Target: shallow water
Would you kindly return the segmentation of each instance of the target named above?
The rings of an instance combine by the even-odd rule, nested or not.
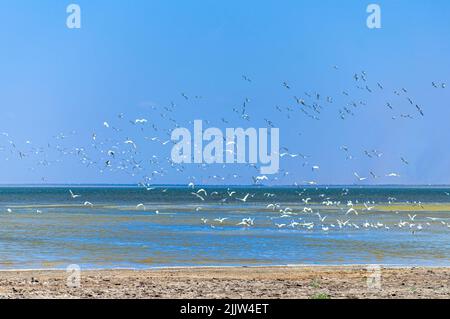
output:
[[[372,264],[450,266],[450,199],[445,188],[394,188],[390,187],[372,188],[349,188],[344,192],[342,187],[328,188],[231,188],[238,193],[228,196],[226,188],[205,188],[208,194],[203,201],[191,194],[194,190],[183,187],[159,187],[149,191],[136,187],[70,187],[81,198],[71,199],[68,187],[7,187],[0,189],[0,269],[64,268],[71,264],[77,264],[84,268],[144,268],[174,266],[207,266],[317,264]],[[347,214],[347,201],[352,201],[359,214]],[[247,227],[238,224],[244,218],[254,219],[254,224]],[[365,210],[362,203],[370,200],[371,211]],[[326,206],[323,202],[328,200],[342,203]],[[247,193],[251,194],[245,203],[235,198],[244,198]],[[85,200],[93,203],[94,207],[83,207]],[[279,204],[275,210],[266,206],[271,203]],[[327,216],[322,223],[316,213]],[[227,218],[223,223],[213,220],[217,218]],[[345,226],[339,227],[339,221],[348,221]],[[312,209],[313,213],[302,211],[306,207]],[[141,203],[145,205],[145,209],[135,207]],[[288,227],[293,221],[301,224]],[[428,205],[433,205],[433,210],[427,211]],[[286,215],[278,212],[287,208]],[[409,215],[418,215],[411,221]],[[307,204],[301,200],[311,198]],[[399,227],[400,222],[407,223]]]

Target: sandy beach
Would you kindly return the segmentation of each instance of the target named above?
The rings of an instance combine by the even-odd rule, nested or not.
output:
[[[82,271],[81,276],[81,287],[70,289],[67,285],[67,273],[63,271],[0,271],[0,298],[121,298],[144,298],[148,299],[159,298],[263,298],[288,299],[382,298],[450,298],[450,268],[381,268],[381,289],[367,287],[367,278],[370,274],[365,268],[357,266],[340,267],[272,267],[250,268],[185,268],[153,270],[116,270]]]

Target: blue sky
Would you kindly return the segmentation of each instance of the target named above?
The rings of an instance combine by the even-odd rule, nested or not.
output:
[[[273,184],[288,184],[314,181],[320,184],[359,184],[353,173],[369,178],[372,171],[378,178],[364,180],[360,184],[450,184],[450,150],[446,143],[450,138],[449,89],[434,89],[430,82],[447,83],[450,66],[450,3],[444,0],[426,1],[376,1],[382,8],[382,28],[374,31],[366,27],[366,8],[370,1],[232,1],[103,1],[97,0],[65,2],[52,0],[34,1],[0,1],[0,61],[0,131],[9,135],[0,137],[0,183],[135,183],[161,167],[164,174],[151,177],[154,183],[185,183],[194,176],[197,182],[213,183],[248,184],[255,173],[245,166],[233,165],[226,168],[188,166],[182,173],[161,162],[170,154],[170,148],[144,142],[143,137],[158,134],[162,140],[163,130],[172,128],[166,118],[160,118],[165,108],[173,103],[177,106],[169,116],[185,127],[194,119],[203,119],[218,127],[267,126],[265,119],[271,119],[280,130],[280,143],[292,153],[306,154],[309,158],[302,160],[282,159],[280,175]],[[104,143],[121,143],[126,138],[142,139],[137,156],[145,168],[132,174],[102,168],[104,156],[90,149],[94,132]],[[305,92],[333,97],[333,103],[321,102],[324,108],[319,122],[306,117],[299,111],[293,96],[305,97]],[[66,28],[66,5],[77,2],[81,8],[82,28],[74,31]],[[69,151],[85,147],[98,166],[85,164],[78,157],[54,152],[56,145]],[[373,94],[355,88],[354,73],[366,72]],[[338,112],[351,100],[366,103],[354,109],[354,115],[341,120]],[[231,109],[241,106],[246,98],[250,98],[247,108],[252,122],[241,121]],[[159,128],[158,133],[149,127],[142,131],[128,121],[144,117]],[[425,116],[421,117],[405,98],[410,97],[423,108]],[[292,108],[291,119],[276,110],[275,106]],[[120,133],[104,129],[104,121],[121,128]],[[382,157],[370,158],[364,154],[365,150],[381,152]],[[33,156],[33,147],[47,147],[45,151]],[[149,162],[154,154],[162,164],[153,166]],[[37,164],[44,157],[53,164],[44,166]],[[352,160],[339,148],[344,145],[348,147]],[[400,97],[392,93],[403,88],[408,90]],[[401,174],[398,178],[385,177],[390,172]],[[412,114],[414,119],[400,118],[400,114]],[[242,79],[243,73],[251,78],[251,84]],[[321,170],[313,172],[310,165],[319,165]],[[394,112],[385,106],[388,101],[394,105]],[[384,90],[376,90],[376,82],[382,83]],[[290,91],[281,85],[284,81],[290,83]],[[221,180],[213,179],[212,175],[227,176]],[[406,158],[410,165],[402,164],[401,157]],[[66,137],[62,140],[54,137],[62,133]],[[342,91],[350,92],[350,97],[343,96]],[[183,99],[181,93],[188,95],[190,100]],[[119,120],[117,115],[122,113],[125,119]],[[20,159],[18,149],[26,155]]]

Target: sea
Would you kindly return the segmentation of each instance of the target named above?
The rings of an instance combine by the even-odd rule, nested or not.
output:
[[[25,269],[65,269],[71,265],[77,265],[84,269],[148,269],[164,267],[183,267],[315,265],[450,266],[450,187],[406,187],[394,186],[372,187],[346,186],[291,187],[233,186],[157,186],[148,188],[123,185],[71,186],[0,186],[0,270]]]

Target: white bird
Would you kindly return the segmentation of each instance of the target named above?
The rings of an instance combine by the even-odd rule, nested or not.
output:
[[[94,205],[90,202],[86,201],[85,203],[84,201],[84,206],[86,206],[93,207]]]
[[[339,220],[337,220],[338,224],[340,228],[344,227],[348,224],[350,220],[348,220],[344,222],[343,222]]]
[[[238,226],[242,225],[246,227],[249,227],[253,225],[254,223],[254,219],[248,218],[243,218],[241,222],[237,224]]]
[[[132,145],[136,150],[137,146],[134,141],[130,140],[126,140],[124,143],[124,144],[131,145]]]
[[[322,217],[320,213],[315,214],[317,215],[322,223],[324,222],[327,217],[327,216]]]
[[[229,218],[217,218],[213,220],[216,221],[220,223],[222,223]]]
[[[81,195],[77,195],[72,192],[72,190],[69,190],[70,194],[72,199],[75,199],[81,197]]]
[[[312,198],[305,198],[307,199],[302,199],[302,202],[306,204],[308,204],[311,199]]]
[[[262,176],[253,177],[253,179],[255,183],[260,182],[266,180],[267,182],[268,178],[268,177],[264,175]]]
[[[353,214],[358,215],[358,213],[354,208],[350,208],[346,213],[347,216],[349,213],[355,213]]]
[[[192,192],[190,193],[195,196],[200,199],[200,200],[205,201],[205,198],[196,193]]]
[[[235,198],[238,200],[244,202],[248,201],[247,200],[250,195],[251,194],[247,193],[244,198]]]
[[[267,209],[271,208],[272,210],[276,210],[275,209],[280,207],[280,206],[279,204],[275,204],[271,203],[270,205],[269,203],[266,207]]]
[[[359,174],[358,174],[355,172],[354,171],[354,176],[360,181],[368,180],[367,179],[367,177],[360,177]]]
[[[144,204],[141,203],[137,205],[136,208],[137,209],[139,210],[140,209],[146,210],[146,208]]]
[[[233,195],[237,193],[234,191],[229,192],[231,191],[227,191],[229,197],[233,196]]]

